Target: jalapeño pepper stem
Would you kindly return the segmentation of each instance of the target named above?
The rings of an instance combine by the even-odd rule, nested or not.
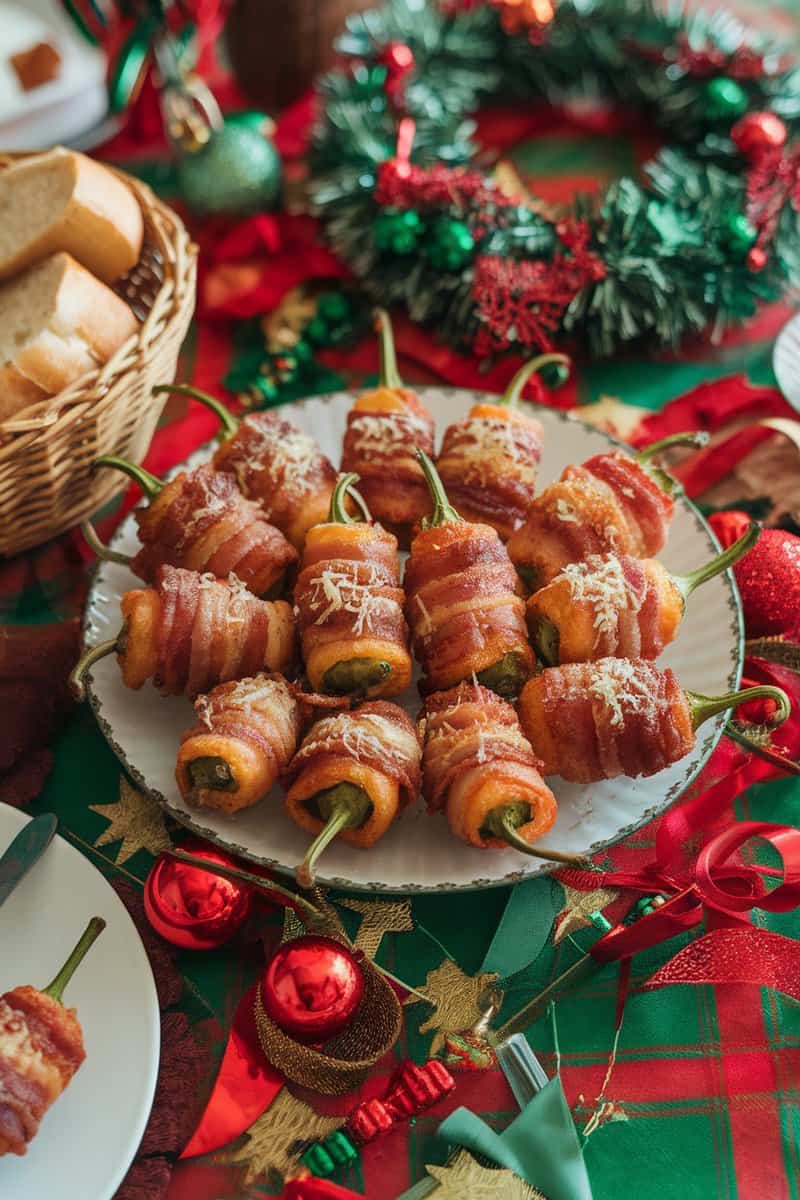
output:
[[[221,427],[218,435],[221,440],[225,440],[237,432],[240,422],[219,399],[190,385],[173,383],[154,386],[152,390],[153,394],[166,393],[177,393],[195,399],[213,412],[219,418]]]
[[[348,494],[353,498],[361,511],[363,520],[369,523],[372,519],[371,514],[365,500],[354,486],[361,477],[355,473],[339,474],[332,494],[328,516],[328,523],[354,524],[359,522],[348,514],[344,506],[345,499]]]
[[[110,455],[99,457],[94,461],[92,471],[101,466],[107,466],[125,473],[138,484],[146,496],[151,500],[156,498],[164,486],[160,480],[144,468],[119,457]]]
[[[646,447],[634,455],[634,460],[643,466],[664,450],[674,446],[682,446],[687,445],[699,448],[706,445],[709,439],[708,433],[701,431],[687,431],[666,436]]]
[[[316,862],[323,850],[344,830],[358,828],[364,824],[372,807],[369,797],[364,790],[349,782],[344,782],[317,794],[315,798],[321,819],[326,823],[309,847],[303,862],[295,869],[298,885],[306,889],[314,886]]]
[[[582,869],[586,868],[586,860],[580,856],[567,854],[562,852],[537,849],[520,834],[519,827],[527,823],[531,818],[531,807],[528,802],[518,800],[502,805],[490,810],[480,830],[481,836],[495,838],[505,841],[514,848],[530,856],[560,863],[565,863]]]
[[[98,916],[93,916],[89,922],[81,937],[61,969],[48,986],[41,990],[60,1003],[63,992],[77,968],[96,939],[106,926],[106,921]]]
[[[459,523],[463,520],[450,503],[443,485],[433,462],[423,449],[418,449],[416,455],[424,475],[433,503],[433,510],[430,517],[423,518],[421,525],[423,529],[429,529],[449,523]]]
[[[240,869],[226,866],[215,861],[198,857],[178,849],[172,849],[167,852],[171,858],[210,873],[229,879],[245,883],[269,895],[271,893],[279,895],[287,900],[289,906],[296,906],[304,909],[310,917],[319,917],[319,909],[308,900],[273,881]]]
[[[94,663],[116,652],[121,652],[120,645],[120,634],[116,638],[108,640],[86,650],[70,673],[68,681],[71,692],[78,701],[83,701],[86,697],[86,689],[84,676]]]
[[[127,566],[131,563],[133,557],[113,550],[104,544],[99,537],[91,521],[87,519],[80,524],[81,531],[87,543],[100,560],[116,563]]]
[[[398,368],[391,321],[386,310],[379,308],[375,310],[375,327],[379,337],[380,367],[379,384],[383,387],[398,389],[404,387]]]
[[[531,375],[550,363],[557,363],[569,366],[570,360],[567,355],[560,353],[548,353],[536,357],[525,364],[516,372],[498,403],[513,409],[520,407],[524,387]]]
[[[750,551],[757,541],[761,532],[761,525],[754,520],[745,533],[726,550],[706,564],[684,576],[674,576],[673,581],[685,599],[700,585],[729,568]]]
[[[786,693],[780,688],[768,685],[759,685],[746,688],[738,692],[731,692],[718,697],[709,697],[689,691],[685,692],[691,708],[693,729],[696,729],[704,722],[720,712],[737,707],[741,704],[760,698],[773,699],[777,705],[777,711],[767,723],[772,727],[780,726],[789,717],[791,710],[790,702]]]

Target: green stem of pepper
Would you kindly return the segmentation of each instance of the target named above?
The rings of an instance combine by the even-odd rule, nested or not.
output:
[[[61,969],[49,985],[41,991],[60,1003],[63,992],[77,968],[94,942],[106,926],[105,920],[95,915],[89,922],[84,932]]]
[[[132,560],[131,556],[113,550],[104,544],[99,537],[91,521],[87,519],[80,524],[81,531],[87,543],[100,560],[129,566]]]
[[[463,519],[450,503],[443,485],[433,462],[423,449],[418,449],[416,455],[424,475],[433,503],[433,510],[431,516],[423,519],[421,523],[422,528],[426,530],[450,523],[461,523]]]
[[[316,864],[321,853],[340,833],[348,829],[360,828],[366,821],[372,808],[372,802],[364,790],[349,782],[344,782],[315,795],[312,799],[325,825],[310,846],[303,861],[296,869],[296,878],[299,885],[307,890],[314,885]]]
[[[582,869],[586,867],[586,860],[582,857],[561,852],[542,850],[528,842],[519,832],[519,828],[531,820],[531,804],[525,801],[515,800],[490,810],[480,830],[480,834],[484,839],[493,838],[505,841],[514,848],[527,855],[555,862],[568,864]]]
[[[531,638],[538,657],[545,666],[550,667],[558,666],[560,661],[560,633],[558,627],[550,620],[538,614],[534,619],[531,634]]]
[[[102,466],[107,466],[125,473],[139,485],[145,495],[151,500],[155,499],[163,488],[163,482],[142,467],[116,456],[99,456],[93,464],[92,470]]]
[[[237,791],[239,786],[231,771],[229,763],[224,759],[218,756],[199,756],[188,764],[187,769],[193,788],[197,789],[221,791]]]
[[[110,639],[86,650],[80,658],[70,673],[68,680],[69,687],[76,700],[82,702],[86,697],[85,675],[94,663],[114,653],[123,653],[122,635],[118,635],[116,638]]]
[[[246,884],[264,893],[268,896],[272,893],[280,895],[287,901],[289,906],[302,908],[310,918],[320,917],[319,909],[306,899],[273,881],[243,870],[226,866],[211,860],[201,858],[177,849],[171,849],[168,853],[171,858],[212,874]]]
[[[226,440],[236,433],[241,423],[219,399],[188,384],[164,384],[154,386],[152,390],[153,394],[165,393],[182,395],[195,399],[213,412],[219,418],[221,427],[218,435],[220,441]]]
[[[777,727],[787,720],[791,711],[790,701],[786,693],[780,688],[767,685],[758,685],[717,697],[709,697],[688,691],[686,695],[690,705],[693,728],[696,730],[702,723],[721,712],[735,708],[744,703],[761,698],[768,698],[776,701],[777,709],[768,723],[772,727]]]
[[[328,523],[352,524],[359,523],[346,512],[345,501],[348,494],[357,495],[353,490],[353,485],[359,481],[360,476],[353,472],[340,474],[333,489],[328,516]],[[371,519],[367,515],[367,520]]]
[[[700,585],[731,567],[753,548],[761,533],[761,525],[754,520],[745,533],[726,550],[706,564],[684,576],[674,576],[673,581],[685,600]]]
[[[498,403],[513,409],[521,406],[522,392],[526,383],[533,373],[552,363],[558,363],[570,366],[570,360],[568,356],[561,353],[549,353],[538,356],[526,363],[516,372]]]
[[[644,448],[633,456],[635,461],[641,465],[645,465],[664,450],[674,446],[692,446],[700,448],[706,445],[710,439],[708,433],[703,431],[687,431],[667,436]]]
[[[379,381],[381,386],[394,389],[398,389],[404,386],[398,367],[391,322],[386,310],[379,308],[375,310],[375,324],[379,337],[380,369]]]

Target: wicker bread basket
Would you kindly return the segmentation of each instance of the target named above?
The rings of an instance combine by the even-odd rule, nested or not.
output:
[[[8,556],[36,546],[74,526],[109,501],[124,488],[128,480],[113,470],[91,474],[92,462],[101,454],[115,454],[139,463],[145,455],[165,403],[165,397],[152,395],[153,385],[173,381],[179,352],[193,313],[195,296],[196,250],[178,216],[159,201],[148,187],[122,172],[116,172],[135,193],[144,217],[144,244],[139,263],[114,286],[142,322],[138,330],[103,366],[87,375],[56,396],[31,406],[0,423],[0,555]],[[2,156],[1,170],[18,156]]]

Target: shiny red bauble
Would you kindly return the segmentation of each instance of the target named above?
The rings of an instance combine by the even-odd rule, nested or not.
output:
[[[747,113],[731,129],[731,137],[738,150],[749,159],[757,158],[768,152],[780,150],[786,142],[789,133],[785,124],[776,114],[768,112]]]
[[[782,636],[791,641],[800,641],[800,537],[781,529],[764,529],[754,548],[733,567],[743,606],[746,635],[750,638]],[[731,545],[749,525],[750,517],[735,510],[712,515],[709,522],[724,546]]]
[[[753,246],[748,252],[746,258],[746,264],[748,269],[755,273],[760,272],[766,266],[767,260],[767,253],[761,246]]]
[[[364,990],[364,976],[358,961],[345,945],[332,938],[311,934],[285,942],[279,946],[264,970],[261,981],[262,1003],[267,1014],[276,1025],[296,1040],[305,1043],[322,1043],[333,1037],[347,1026],[361,1003]]]
[[[168,854],[162,854],[152,867],[145,882],[144,901],[146,915],[156,932],[173,945],[188,949],[213,949],[225,943],[237,932],[251,912],[254,894],[248,886],[176,860]],[[210,862],[229,867],[237,866],[234,860],[224,853],[201,845],[182,845],[185,851]]]

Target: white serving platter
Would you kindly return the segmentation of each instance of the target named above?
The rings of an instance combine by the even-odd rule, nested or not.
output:
[[[232,817],[187,806],[173,779],[180,734],[194,723],[189,700],[160,697],[150,685],[135,693],[124,687],[113,655],[95,665],[89,683],[90,698],[105,736],[135,781],[162,802],[169,813],[189,828],[235,853],[286,873],[302,860],[308,837],[285,816],[281,789],[275,788],[260,804]],[[479,850],[452,836],[443,815],[429,816],[421,801],[402,814],[380,842],[365,852],[339,841],[327,848],[319,867],[319,881],[338,887],[376,892],[438,892],[507,884],[556,869],[552,864],[525,857],[512,850]],[[651,779],[616,779],[585,786],[549,779],[560,805],[556,824],[540,845],[574,853],[594,853],[626,837],[674,802],[696,777],[723,732],[724,714],[702,726],[693,753]],[[729,572],[710,581],[690,597],[678,638],[659,661],[674,669],[684,688],[713,695],[738,687],[743,651],[743,632],[737,590]],[[615,443],[608,436],[554,409],[536,409],[546,431],[539,486],[551,483],[569,463],[579,463]],[[720,547],[698,510],[679,494],[669,540],[662,559],[670,571],[683,574],[712,558]],[[338,393],[286,405],[281,411],[301,428],[313,434],[332,462],[339,463],[342,438],[353,395]],[[142,585],[125,566],[103,563],[97,572],[87,607],[87,642],[92,645],[113,636],[120,627],[119,599],[128,588]],[[419,393],[435,416],[439,434],[486,394],[466,390],[426,387]],[[132,555],[139,545],[132,514],[119,527],[112,544],[114,549]],[[398,701],[415,717],[421,704],[415,685]],[[210,457],[214,447],[204,447],[188,460],[192,466]]]

